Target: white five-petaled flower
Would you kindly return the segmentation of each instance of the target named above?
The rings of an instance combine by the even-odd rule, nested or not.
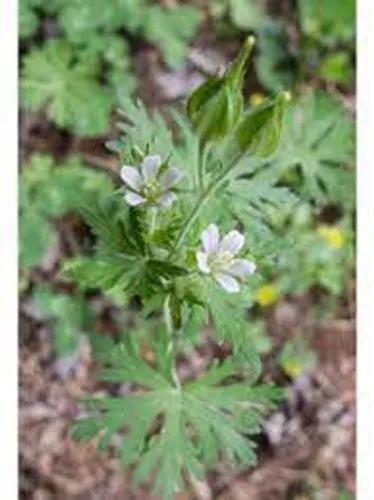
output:
[[[177,169],[173,167],[169,167],[161,173],[160,169],[162,162],[160,156],[156,155],[147,155],[144,159],[139,169],[132,166],[123,166],[120,174],[123,181],[128,188],[125,193],[125,200],[129,205],[134,206],[146,203],[153,205],[157,205],[163,208],[167,208],[175,201],[176,196],[171,189],[179,180],[181,176],[181,172]]]
[[[256,267],[254,263],[248,260],[235,258],[243,246],[245,238],[241,233],[235,230],[231,231],[220,240],[219,230],[215,224],[211,224],[201,235],[203,249],[197,252],[197,261],[200,271],[206,274],[210,274],[225,290],[231,293],[239,292],[240,288],[239,280],[242,280],[255,272]]]

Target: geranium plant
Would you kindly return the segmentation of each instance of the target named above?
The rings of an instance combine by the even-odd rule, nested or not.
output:
[[[127,383],[126,392],[114,397],[90,397],[86,400],[88,415],[76,422],[75,437],[88,440],[99,434],[101,449],[111,444],[117,448],[124,464],[135,466],[134,475],[139,482],[152,478],[156,491],[171,499],[189,477],[202,478],[205,468],[214,468],[218,460],[224,460],[233,465],[244,466],[255,464],[256,456],[251,435],[259,433],[263,413],[282,398],[282,390],[269,383],[258,383],[261,366],[254,339],[246,326],[248,311],[255,293],[263,261],[274,257],[274,248],[267,248],[261,238],[262,231],[266,231],[266,207],[294,203],[294,196],[281,186],[273,185],[261,177],[263,161],[274,153],[280,140],[283,112],[290,95],[284,91],[256,107],[248,108],[242,95],[242,87],[247,60],[254,40],[249,37],[238,56],[223,74],[213,76],[192,93],[187,103],[187,119],[179,114],[174,114],[177,133],[172,136],[160,116],[149,117],[142,105],[129,102],[124,112],[127,121],[119,125],[124,134],[108,146],[119,155],[118,188],[103,202],[83,207],[81,211],[97,240],[93,254],[72,258],[65,266],[66,275],[84,289],[100,289],[109,294],[118,305],[124,306],[134,300],[141,306],[140,316],[155,319],[157,328],[150,328],[146,340],[148,356],[144,350],[144,338],[126,331],[118,343],[104,335],[93,338],[94,350],[104,366],[100,378],[109,383]],[[191,331],[203,337],[209,327],[213,342],[227,346],[225,359],[214,359],[205,372],[196,379],[181,374],[177,366],[182,344]],[[241,182],[248,187],[248,197],[257,185],[262,194],[256,198],[257,209],[252,216],[252,224],[242,225],[243,192],[237,195],[236,188]]]

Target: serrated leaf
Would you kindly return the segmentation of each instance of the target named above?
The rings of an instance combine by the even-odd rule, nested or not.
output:
[[[115,143],[111,142],[108,146],[114,149],[124,163],[135,166],[139,161],[138,155],[134,153],[134,149],[146,152],[150,150],[155,151],[163,158],[170,158],[170,164],[174,165],[184,173],[183,178],[186,191],[193,186],[193,178],[196,173],[199,155],[198,137],[193,133],[190,123],[184,116],[174,111],[172,115],[175,121],[177,140],[173,141],[173,135],[162,116],[158,113],[149,113],[142,102],[138,100],[125,99],[122,103],[120,114],[124,119],[117,125],[123,135]],[[173,229],[169,224],[164,234],[172,233]],[[175,213],[176,220],[179,215]]]
[[[305,198],[322,202],[327,200],[352,205],[354,194],[353,181],[354,183],[353,173],[350,168],[353,161],[354,142],[353,126],[342,107],[336,99],[324,93],[310,93],[291,106],[286,115],[282,142],[276,154],[271,161],[271,167],[274,177],[279,178],[294,168],[301,168],[303,179],[301,186],[301,193]]]
[[[21,82],[21,103],[26,109],[37,110],[45,107],[49,119],[62,128],[71,128],[79,135],[93,136],[103,133],[107,130],[110,112],[113,102],[109,89],[99,84],[97,78],[99,69],[94,59],[80,60],[79,55],[66,41],[54,39],[47,42],[42,48],[34,49],[24,56],[22,63]]]
[[[115,370],[107,372],[109,381],[113,373],[113,380],[119,381],[118,365],[125,380],[131,380],[149,390],[119,398],[90,399],[86,403],[94,415],[76,422],[75,436],[81,439],[89,439],[99,432],[104,432],[102,439],[103,446],[109,443],[112,435],[126,429],[120,451],[123,461],[127,464],[138,463],[134,474],[136,480],[142,482],[155,472],[154,489],[166,499],[172,499],[174,495],[183,485],[183,469],[196,478],[201,478],[203,464],[211,467],[221,455],[231,464],[247,465],[255,463],[254,443],[244,436],[258,431],[262,412],[283,397],[279,390],[270,386],[251,387],[239,384],[225,385],[225,381],[236,375],[236,364],[228,359],[221,366],[216,363],[203,377],[180,388],[172,386],[170,374],[169,380],[155,373],[141,358],[135,344],[128,338],[128,344],[115,347],[111,345],[103,348],[109,354],[104,361]]]

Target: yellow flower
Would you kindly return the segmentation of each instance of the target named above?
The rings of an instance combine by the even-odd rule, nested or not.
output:
[[[336,227],[331,227],[323,225],[319,227],[317,231],[320,237],[325,240],[326,243],[331,247],[335,249],[339,249],[344,245],[345,241],[344,235],[340,229]]]
[[[266,100],[266,96],[264,94],[257,92],[250,95],[249,102],[251,106],[257,106],[261,104]]]
[[[275,286],[273,285],[269,284],[263,286],[257,290],[256,297],[256,301],[262,306],[267,306],[272,304],[276,302],[277,296],[277,291]]]
[[[284,362],[283,367],[284,372],[290,377],[292,378],[296,378],[303,370],[303,366],[302,368],[301,364],[294,360],[290,360],[286,362]]]

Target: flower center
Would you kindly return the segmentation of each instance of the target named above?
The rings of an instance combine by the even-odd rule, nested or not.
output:
[[[158,182],[156,179],[152,179],[147,182],[142,189],[142,194],[147,200],[147,201],[152,203],[156,202],[159,197],[161,193],[160,187]]]
[[[208,259],[208,263],[214,274],[215,273],[220,272],[228,268],[231,263],[233,259],[233,255],[229,252],[228,251],[224,251],[219,253],[210,255]]]

